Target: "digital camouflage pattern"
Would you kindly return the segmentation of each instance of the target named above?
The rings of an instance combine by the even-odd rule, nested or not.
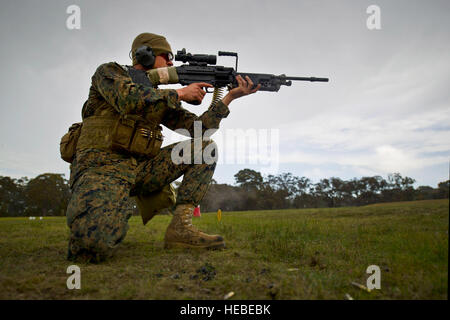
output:
[[[134,167],[130,160],[124,159],[116,159],[118,155],[96,150],[77,154],[72,168],[77,169],[79,161],[85,168],[77,178],[72,187],[72,195],[66,212],[67,220],[71,233],[69,244],[69,259],[81,256],[98,261],[103,260],[111,255],[116,247],[124,238],[128,229],[127,221],[132,215],[131,209],[125,206],[127,201],[132,178],[134,174],[132,168]],[[89,162],[95,166],[87,168]]]
[[[184,109],[178,101],[178,96],[175,89],[157,89],[139,84],[133,83],[126,69],[117,63],[108,63],[100,66],[97,70],[92,78],[92,85],[90,89],[88,101],[83,108],[82,114],[84,118],[95,115],[99,116],[103,115],[107,116],[121,114],[138,114],[148,119],[161,124],[173,130],[180,129],[187,129],[192,137],[194,135],[193,128],[195,121],[202,121],[203,130],[214,128],[219,128],[220,121],[229,114],[229,110],[227,106],[220,102],[199,116]]]
[[[178,189],[176,204],[184,204],[189,203],[194,204],[198,204],[201,200],[206,192],[213,175],[217,163],[209,164],[204,163],[200,164],[194,164],[195,151],[194,148],[194,140],[191,138],[191,158],[188,164],[174,164],[171,158],[172,149],[178,144],[172,144],[161,149],[160,153],[152,159],[147,161],[143,161],[139,166],[137,170],[136,182],[132,189],[132,193],[139,193],[145,195],[160,189],[177,179],[184,174],[183,180]],[[212,140],[203,141],[201,152],[203,152],[207,145],[214,143]]]
[[[177,204],[189,203],[196,204],[201,201],[211,180],[216,164],[174,164],[171,159],[171,153],[175,144],[162,148],[157,156],[150,160],[134,158],[128,155],[105,150],[89,148],[78,149],[71,167],[70,183],[72,194],[66,213],[67,222],[71,232],[69,243],[69,260],[84,255],[89,259],[102,260],[111,255],[126,235],[128,228],[127,222],[131,215],[131,210],[125,206],[132,188],[134,193],[154,192],[183,175],[185,175],[178,191]],[[150,120],[160,123],[173,130],[182,128],[188,130],[192,137],[194,121],[202,121],[203,130],[218,128],[221,120],[229,114],[228,107],[221,103],[210,108],[199,117],[181,107],[176,91],[171,89],[163,90],[133,83],[125,68],[116,63],[108,63],[100,66],[93,76],[88,100],[83,107],[82,115],[84,119],[91,116],[117,116],[121,114],[139,114]],[[213,141],[209,140],[202,143],[202,150]]]

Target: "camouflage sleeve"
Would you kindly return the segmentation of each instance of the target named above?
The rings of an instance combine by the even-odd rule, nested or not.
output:
[[[107,63],[98,67],[92,78],[92,85],[110,105],[112,105],[120,114],[139,113],[143,113],[151,110],[150,109],[161,102],[171,109],[175,109],[180,107],[176,90],[170,89],[156,89],[138,84],[132,82],[126,71],[123,70],[121,66],[115,63]]]
[[[227,106],[221,101],[215,105],[211,107],[200,116],[198,116],[179,106],[178,108],[172,110],[168,110],[165,115],[162,121],[162,124],[173,130],[180,129],[187,129],[192,137],[194,136],[194,121],[202,121],[202,133],[208,129],[218,129],[220,122],[222,118],[226,118],[230,112]]]

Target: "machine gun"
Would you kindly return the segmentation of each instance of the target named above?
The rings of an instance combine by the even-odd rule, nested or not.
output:
[[[328,82],[329,78],[305,77],[291,77],[283,74],[277,76],[272,74],[252,73],[245,73],[237,72],[238,60],[238,53],[219,51],[218,56],[230,56],[235,57],[236,61],[235,69],[231,67],[216,66],[217,55],[194,54],[186,53],[186,49],[178,50],[175,56],[175,61],[180,61],[186,64],[176,67],[179,83],[182,85],[187,85],[198,82],[204,82],[209,83],[215,87],[213,101],[218,99],[222,93],[222,89],[226,87],[229,89],[239,86],[235,78],[238,74],[244,78],[248,75],[255,85],[261,84],[259,91],[268,91],[277,92],[282,85],[291,86],[293,81]]]

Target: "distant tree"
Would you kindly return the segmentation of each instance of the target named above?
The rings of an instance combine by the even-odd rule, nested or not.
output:
[[[438,197],[441,198],[449,198],[449,192],[450,180],[445,181],[441,182],[438,185]]]
[[[283,193],[287,194],[287,197],[292,197],[299,193],[299,179],[291,174],[292,173],[282,173],[280,174],[275,176],[271,175],[268,176],[267,181],[272,187],[274,190],[279,191],[283,190]]]
[[[26,201],[25,215],[45,216],[64,215],[70,196],[70,192],[67,180],[64,179],[62,174],[44,173],[29,181],[24,189],[24,193]]]
[[[334,206],[334,202],[331,195],[331,188],[330,180],[328,179],[321,179],[318,183],[314,184],[313,191],[314,198],[315,200],[314,207],[332,207]]]
[[[347,182],[339,178],[334,177],[330,177],[330,192],[329,196],[332,200],[333,205],[334,207],[341,206],[344,204],[347,197]]]
[[[383,190],[383,202],[390,201],[402,201],[413,200],[415,194],[413,186],[415,180],[409,177],[403,177],[398,173],[392,173],[388,175],[388,184],[387,188]]]
[[[23,186],[24,178],[18,180],[7,177],[0,176],[0,217],[13,216],[22,216],[25,208],[25,201],[23,195]]]
[[[403,177],[398,173],[392,173],[388,175],[388,179],[389,185],[392,189],[405,190],[410,189],[415,182],[415,179],[408,177]]]
[[[381,200],[381,194],[383,190],[387,188],[388,184],[389,183],[380,176],[374,176],[372,177],[363,177],[360,179],[353,179],[353,184],[355,185],[355,189],[356,205],[365,205],[377,202]]]
[[[259,189],[258,196],[258,200],[259,204],[258,207],[262,209],[282,209],[290,207],[290,202],[288,198],[289,194],[288,190],[283,188],[278,188],[275,182],[276,178],[270,174],[266,179],[264,185],[260,191]]]
[[[305,177],[299,177],[301,178],[295,177],[297,186],[296,188],[297,192],[297,195],[301,195],[306,194],[310,191],[311,185],[311,180]]]
[[[234,175],[236,183],[239,186],[245,190],[250,191],[259,190],[261,187],[263,182],[263,178],[259,172],[249,169],[243,169]]]
[[[427,200],[435,198],[436,193],[437,194],[436,190],[429,186],[419,186],[416,191],[415,200]]]
[[[318,199],[311,193],[303,193],[305,194],[300,194],[295,197],[293,201],[293,204],[294,208],[310,208],[317,207]]]
[[[295,197],[293,201],[293,206],[296,208],[302,208],[311,207],[313,202],[313,196],[309,194],[312,187],[311,180],[305,177],[295,177],[297,186],[296,188],[297,192]]]

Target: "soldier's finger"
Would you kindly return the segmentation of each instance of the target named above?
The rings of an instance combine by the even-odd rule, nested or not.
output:
[[[253,88],[254,83],[253,82],[249,76],[246,76],[247,81],[248,85],[249,88]]]
[[[205,82],[201,82],[199,83],[195,83],[200,87],[211,87],[212,89],[213,85],[210,84]]]
[[[247,90],[249,86],[248,87],[248,83],[246,79],[243,79],[244,90]]]
[[[195,94],[200,95],[203,90],[199,87],[196,87],[195,90]]]
[[[247,82],[243,79],[245,78],[240,77],[240,86],[244,88],[244,90],[247,85]]]
[[[237,76],[236,77],[236,81],[238,82],[238,86],[242,87],[243,85],[243,78],[239,75]]]

